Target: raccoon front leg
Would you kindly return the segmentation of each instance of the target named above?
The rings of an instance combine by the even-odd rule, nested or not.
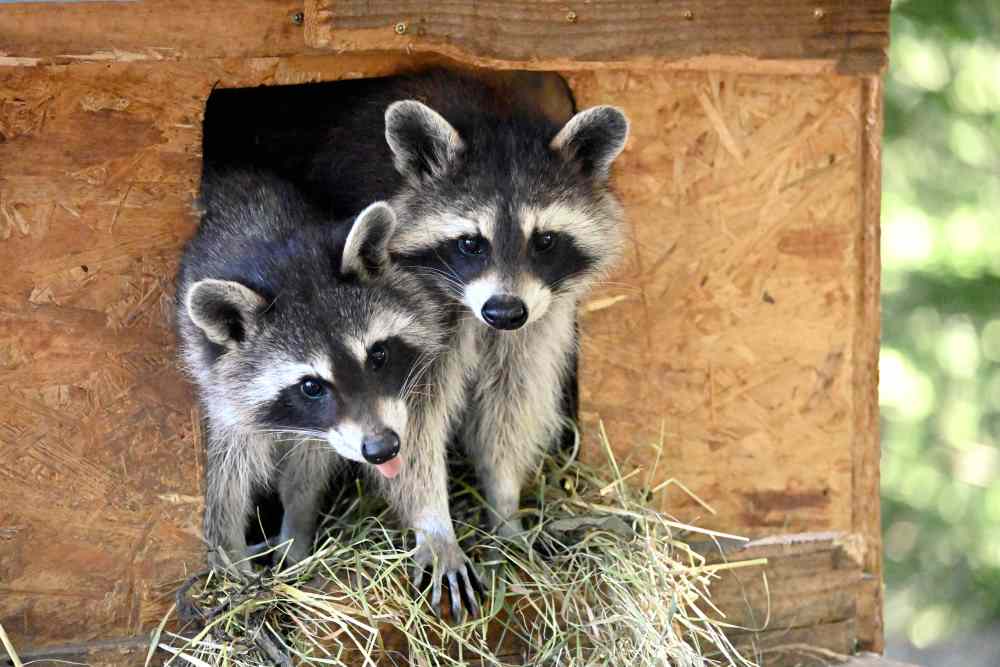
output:
[[[448,504],[446,453],[446,419],[436,419],[437,427],[401,448],[402,464],[399,475],[390,481],[380,477],[376,481],[381,487],[384,495],[404,526],[414,531],[417,543],[412,580],[422,589],[429,575],[432,579],[431,605],[435,612],[439,611],[444,582],[448,587],[452,619],[459,620],[463,604],[472,616],[479,614],[477,595],[481,596],[483,591],[474,569],[458,542]]]
[[[514,423],[520,416],[514,405],[501,405],[476,402],[476,415],[466,422],[462,439],[473,462],[489,508],[489,528],[502,537],[510,539],[524,532],[521,520],[518,516],[521,487],[537,463],[544,436],[534,435],[534,431],[538,430],[536,424]]]
[[[227,560],[218,553],[219,548],[224,551],[226,558],[244,572],[252,572],[245,535],[247,518],[250,514],[254,491],[260,483],[266,483],[270,468],[270,461],[266,446],[256,438],[228,435],[219,437],[210,437],[206,465],[206,505],[204,523],[204,534],[210,549],[208,557],[210,568],[225,568]]]
[[[286,544],[290,540],[285,557],[286,563],[294,564],[304,559],[311,553],[320,506],[332,475],[332,457],[326,442],[305,440],[295,444],[284,456],[279,483],[279,493],[283,508],[283,516],[278,545]]]
[[[491,508],[490,528],[503,537],[511,538],[523,533],[522,521],[516,515],[519,509],[521,489],[557,438],[563,423],[561,406],[563,384],[571,366],[575,349],[575,321],[573,303],[555,303],[544,319],[516,333],[485,332],[482,342],[482,359],[471,395],[472,405],[464,425],[462,441],[475,467],[487,501]]]

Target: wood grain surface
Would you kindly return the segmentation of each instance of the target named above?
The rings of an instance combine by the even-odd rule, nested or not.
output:
[[[627,263],[584,305],[581,384],[586,456],[603,457],[596,438],[602,421],[620,460],[647,466],[656,458],[651,443],[664,442],[658,479],[677,478],[714,507],[711,516],[676,487],[666,492],[666,509],[684,520],[755,537],[782,532],[828,530],[860,533],[866,569],[878,567],[876,406],[877,256],[877,88],[859,77],[735,74],[731,72],[657,71],[640,68],[566,72],[580,107],[605,102],[622,106],[632,121],[632,137],[613,174],[628,212],[631,241]],[[37,648],[65,642],[130,637],[149,630],[163,616],[176,582],[201,564],[202,465],[199,421],[191,390],[175,364],[170,318],[173,275],[182,245],[195,226],[191,205],[200,168],[200,117],[212,86],[271,85],[384,74],[437,56],[347,53],[269,58],[81,63],[0,69],[0,391],[0,621],[18,644]],[[856,632],[840,624],[831,629],[879,641],[878,609],[874,604]]]
[[[578,2],[524,0],[479,2],[416,0],[306,0],[306,39],[310,46],[344,51],[377,50],[434,51],[492,66],[501,63],[549,69],[642,62],[682,65],[746,66],[751,62],[760,67],[769,61],[793,69],[827,68],[844,73],[878,73],[886,64],[889,4],[888,0],[767,0],[692,0],[683,2],[600,0],[582,0]]]
[[[474,64],[505,68],[558,69],[632,66],[798,72],[878,73],[885,67],[888,35],[889,0],[688,0],[684,2],[601,0],[543,0],[493,0],[485,3],[468,0],[248,0],[238,3],[215,0],[146,0],[138,2],[0,4],[0,65],[284,56],[328,49],[339,53],[377,51],[438,53]]]

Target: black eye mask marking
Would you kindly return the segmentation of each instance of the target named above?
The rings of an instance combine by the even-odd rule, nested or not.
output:
[[[461,237],[478,239],[476,246],[477,253],[467,253],[460,247],[465,245],[458,239],[449,239],[428,248],[410,253],[393,255],[393,261],[405,268],[410,269],[419,275],[437,274],[435,282],[445,286],[445,291],[457,298],[461,298],[459,285],[466,285],[481,275],[492,263],[492,247],[489,241],[482,237]]]
[[[261,417],[263,423],[274,428],[326,431],[336,423],[340,406],[335,390],[326,381],[316,377],[304,377],[295,384],[285,387],[267,407]]]
[[[529,243],[528,269],[541,281],[551,287],[568,278],[589,271],[595,264],[597,259],[582,249],[569,234],[558,232],[535,232]]]
[[[394,396],[398,394],[412,372],[420,354],[417,348],[406,343],[401,337],[394,336],[377,342],[370,347],[365,365],[367,370],[371,375],[369,382],[373,383],[373,390],[382,396]],[[382,361],[376,361],[375,357],[379,357]]]

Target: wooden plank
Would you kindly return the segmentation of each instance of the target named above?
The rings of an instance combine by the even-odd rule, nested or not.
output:
[[[577,3],[494,0],[490,2],[414,0],[403,1],[251,0],[235,4],[216,0],[147,0],[140,2],[0,4],[0,65],[280,56],[309,53],[312,47],[345,52],[380,51],[439,53],[475,64],[504,68],[565,69],[630,63],[634,66],[757,71],[871,73],[884,69],[888,39],[889,0],[863,0],[847,3],[837,0],[694,0],[683,2],[599,0]]]
[[[880,494],[880,452],[878,390],[878,363],[881,318],[880,303],[880,243],[882,103],[882,83],[880,77],[867,77],[862,84],[861,189],[862,224],[858,231],[859,264],[862,268],[857,277],[859,297],[853,352],[855,403],[854,482],[853,531],[864,536],[868,547],[864,561],[865,570],[870,574],[859,594],[861,645],[864,649],[879,652],[884,650],[881,516],[879,503],[871,501]]]
[[[303,40],[302,0],[245,0],[235,3],[218,0],[145,0],[141,2],[103,2],[97,3],[61,2],[0,4],[0,65],[39,64],[64,64],[99,61],[106,62],[228,57],[274,56],[308,52]]]
[[[23,652],[14,647],[22,664],[81,664],[89,667],[160,667],[168,656],[163,652],[157,653],[147,666],[146,659],[150,640],[149,636],[138,636],[117,640],[106,640],[59,646],[38,650]],[[9,656],[0,655],[0,667],[11,667],[13,663]]]
[[[712,602],[725,614],[725,620],[738,628],[728,633],[731,640],[749,654],[761,654],[764,666],[792,664],[782,652],[789,647],[808,648],[814,653],[848,655],[853,652],[857,641],[857,593],[862,580],[862,539],[858,536],[835,533],[787,535],[763,539],[721,552],[709,549],[705,555],[712,562],[768,558],[768,565],[762,570],[725,569],[710,588]],[[802,653],[788,649],[785,653]]]
[[[744,628],[729,631],[729,637],[747,654],[766,667],[840,664],[853,649],[858,637],[855,596],[861,573],[860,537],[840,534],[802,534],[773,537],[752,542],[747,545],[720,551],[712,545],[701,545],[709,563],[768,558],[767,568],[722,570],[710,589],[712,602],[721,609],[730,624]],[[142,664],[147,640],[144,636],[129,639],[63,646],[23,653],[22,659],[85,659],[92,664],[101,664],[106,659],[112,664]],[[405,641],[387,627],[381,641],[386,646],[405,651]],[[520,646],[514,642],[504,642],[511,655],[510,664],[519,664]],[[497,636],[501,628],[493,626],[489,634]]]
[[[193,390],[179,372],[171,324],[173,279],[183,243],[196,227],[192,204],[201,168],[201,120],[206,99],[214,85],[246,86],[341,78],[362,71],[374,76],[400,67],[400,58],[343,57],[84,64],[0,69],[0,266],[6,269],[0,290],[0,488],[0,620],[17,644],[36,649],[59,643],[130,636],[154,627],[169,607],[175,583],[202,565],[203,448]]]
[[[889,0],[764,0],[694,0],[683,2],[597,0],[579,3],[493,0],[488,2],[437,2],[430,0],[305,0],[306,40],[310,46],[344,51],[377,50],[433,51],[486,66],[566,69],[621,64],[752,70],[783,62],[784,71],[835,71],[843,73],[876,73],[885,68],[888,39]]]
[[[18,654],[22,663],[35,662],[85,662],[92,667],[147,667],[146,659],[149,637],[141,636],[122,640],[65,646]],[[775,667],[786,664],[790,667],[818,667],[827,665],[845,667],[917,667],[870,653],[847,657],[824,651],[810,651],[804,646],[790,648],[786,646],[776,651],[764,652],[758,657],[760,667]],[[156,667],[164,664],[169,657],[162,651],[155,654],[149,665]],[[14,663],[0,654],[0,667],[10,667]],[[518,665],[516,656],[512,655],[503,659],[505,664]],[[481,662],[474,660],[468,663],[473,667],[480,666]]]

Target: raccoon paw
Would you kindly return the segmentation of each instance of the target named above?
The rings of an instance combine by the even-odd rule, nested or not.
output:
[[[264,563],[269,560],[274,567],[280,564],[284,568],[290,567],[307,558],[311,553],[311,543],[304,539],[287,540],[283,542],[279,542],[277,537],[270,537],[259,543],[248,546],[247,550],[251,559],[259,563]]]
[[[247,553],[235,553],[224,550],[221,546],[207,552],[207,558],[209,569],[221,572],[225,572],[238,579],[242,580],[249,576],[254,576],[254,571],[252,561],[254,555],[248,551]]]
[[[447,540],[431,538],[421,541],[414,556],[415,563],[412,578],[420,592],[426,588],[429,580],[432,585],[430,603],[436,614],[440,615],[443,584],[447,582],[452,622],[461,621],[463,602],[465,608],[472,617],[479,616],[479,604],[477,600],[484,597],[483,587],[471,562],[454,539]]]

